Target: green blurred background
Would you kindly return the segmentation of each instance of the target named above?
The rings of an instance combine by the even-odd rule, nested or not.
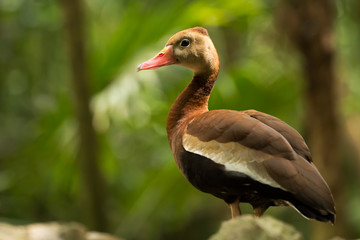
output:
[[[79,25],[82,29],[85,63],[82,70],[86,72],[89,95],[88,102],[93,118],[89,119],[96,134],[94,144],[96,149],[94,181],[101,180],[101,185],[93,190],[99,199],[94,201],[96,210],[83,203],[91,201],[86,192],[93,187],[83,176],[87,170],[79,159],[79,152],[86,151],[86,146],[79,146],[77,93],[73,88],[71,35],[68,31],[67,12],[73,5],[65,0],[0,0],[0,221],[16,224],[50,221],[76,221],[84,223],[91,229],[101,230],[129,239],[205,239],[217,231],[222,221],[230,219],[230,211],[223,201],[198,191],[187,182],[176,167],[168,143],[165,129],[167,112],[175,98],[188,83],[192,75],[190,71],[176,65],[152,71],[136,72],[136,66],[161,50],[169,37],[180,30],[195,26],[206,26],[220,55],[221,71],[209,104],[210,109],[259,110],[281,118],[305,135],[304,84],[300,57],[288,39],[274,23],[280,7],[279,1],[257,0],[174,1],[156,0],[139,1],[119,0],[84,0],[80,6]],[[342,193],[346,223],[338,224],[346,226],[345,237],[351,238],[360,237],[360,214],[359,161],[357,156],[360,144],[360,17],[360,6],[357,0],[335,0],[336,14],[334,20],[334,34],[336,41],[337,71],[339,78],[339,103],[342,119],[342,127],[355,151],[350,151],[346,167],[339,169],[338,174],[344,176]],[[313,221],[307,221],[291,208],[270,208],[266,213],[293,225],[308,239],[313,239]],[[246,204],[241,204],[244,213],[251,213],[251,208]],[[95,219],[100,215],[102,219],[100,223]]]

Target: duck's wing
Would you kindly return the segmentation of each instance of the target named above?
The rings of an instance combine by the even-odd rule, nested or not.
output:
[[[272,128],[282,135],[289,143],[292,147],[295,152],[307,160],[307,161],[312,162],[312,159],[310,151],[303,138],[296,130],[281,120],[273,116],[254,110],[249,110],[245,111],[242,111],[253,118],[257,119],[258,120],[264,124]]]

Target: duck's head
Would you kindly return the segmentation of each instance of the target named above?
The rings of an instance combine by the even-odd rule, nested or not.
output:
[[[153,58],[146,61],[138,66],[137,71],[149,69],[153,69],[172,64],[177,64],[188,68],[193,71],[195,75],[204,74],[210,74],[217,73],[219,69],[219,60],[217,52],[213,43],[208,34],[206,29],[199,27],[195,27],[178,32],[169,39],[164,48]]]

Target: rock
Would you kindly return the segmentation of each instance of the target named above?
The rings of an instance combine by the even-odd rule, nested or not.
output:
[[[40,223],[28,225],[24,228],[27,230],[28,238],[30,240],[67,240],[85,240],[86,230],[84,226],[77,223],[73,223],[61,224],[52,222],[54,223],[40,224]]]
[[[121,240],[121,239],[111,235],[103,233],[93,232],[88,232],[86,228],[82,225],[78,223],[59,223],[54,222],[50,223],[39,223],[21,226],[17,226],[5,223],[0,223],[0,240],[61,240]]]
[[[5,240],[9,239],[20,240],[27,239],[27,236],[26,227],[22,226],[15,226],[8,224],[4,223],[0,223],[0,240]]]
[[[243,215],[243,216],[223,222],[218,232],[210,237],[209,240],[235,240],[239,239],[244,240],[303,240],[302,235],[292,226],[268,216],[264,216],[260,218],[257,218],[251,215]]]
[[[96,232],[88,232],[86,235],[86,240],[124,240],[113,236],[109,234]]]

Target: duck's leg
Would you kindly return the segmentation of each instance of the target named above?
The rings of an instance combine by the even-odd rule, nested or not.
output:
[[[253,209],[254,216],[260,218],[264,213],[267,209],[269,207],[265,206],[260,206],[258,207]]]
[[[240,216],[241,216],[241,211],[239,205],[239,201],[237,198],[234,202],[230,203],[229,202],[229,206],[231,210],[232,218],[234,218]]]
[[[265,203],[261,204],[253,205],[253,212],[255,217],[261,217],[271,204],[267,203]]]

